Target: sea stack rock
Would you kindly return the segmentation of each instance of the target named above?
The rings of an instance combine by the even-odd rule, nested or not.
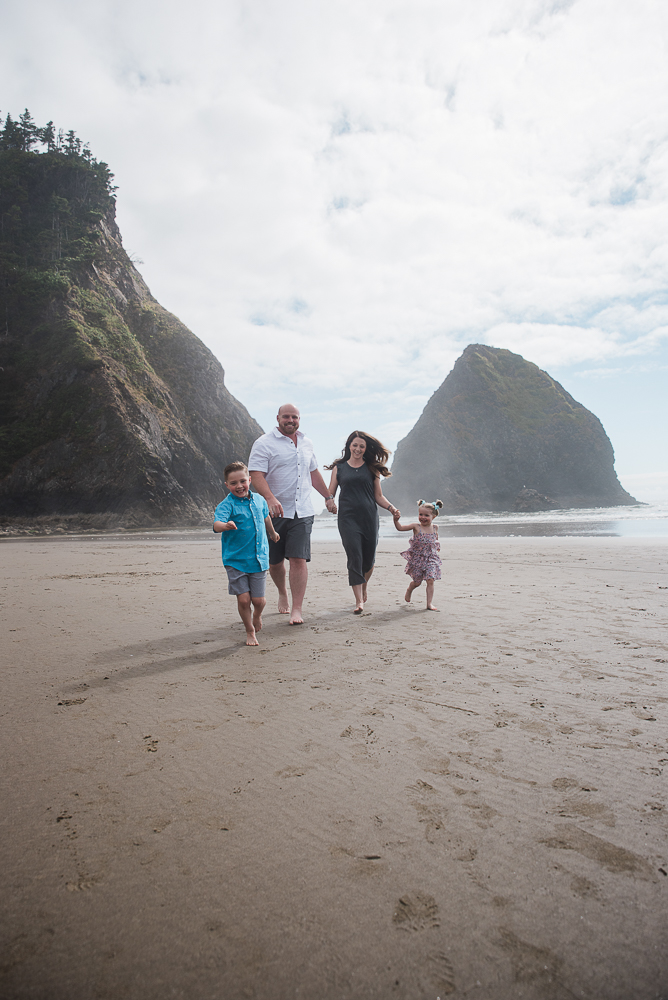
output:
[[[175,317],[158,304],[124,250],[115,218],[115,201],[108,167],[94,160],[72,133],[57,142],[52,131],[34,129],[31,139],[28,126],[6,125],[0,141],[0,208],[4,222],[0,238],[2,333],[0,340],[0,519],[6,524],[95,528],[202,523],[224,496],[223,468],[230,460],[246,460],[253,441],[263,430],[225,387],[223,368],[208,348]],[[49,147],[42,153],[31,150],[39,141]]]
[[[439,389],[434,393],[412,431],[399,443],[385,492],[397,506],[408,511],[418,498],[443,500],[445,513],[484,511],[536,510],[633,504],[638,502],[622,488],[615,473],[613,448],[598,418],[575,400],[562,386],[536,365],[507,350],[475,344],[467,347]]]

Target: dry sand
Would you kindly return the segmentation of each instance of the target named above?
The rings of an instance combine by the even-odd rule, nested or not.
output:
[[[354,618],[339,545],[322,543],[315,548],[304,627],[290,628],[271,604],[258,649],[247,649],[213,536],[105,538],[2,542],[3,630],[3,944],[0,989],[2,1000],[165,1000],[428,998],[640,1000],[668,997],[667,693],[668,544],[620,539],[450,539],[444,543],[444,578],[435,591],[442,614],[423,611],[424,589],[410,608],[404,604],[403,538],[382,541],[367,614]]]

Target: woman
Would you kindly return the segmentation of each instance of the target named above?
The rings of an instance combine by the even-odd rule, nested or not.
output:
[[[383,496],[380,476],[387,477],[391,475],[386,465],[390,454],[376,438],[363,432],[355,431],[348,436],[341,458],[325,468],[331,469],[330,494],[334,497],[338,488],[341,492],[338,507],[338,528],[347,555],[349,580],[356,602],[354,613],[361,614],[367,599],[367,583],[373,571],[378,538],[379,520],[377,505],[395,514],[396,508]]]

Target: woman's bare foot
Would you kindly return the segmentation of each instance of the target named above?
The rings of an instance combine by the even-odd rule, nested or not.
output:
[[[363,613],[364,609],[364,605],[360,602],[355,608],[353,612],[354,614],[359,615]]]
[[[427,606],[427,610],[439,612],[441,610],[439,609],[432,604],[428,604]]]
[[[259,646],[259,643],[256,637],[254,629],[247,633],[246,638],[246,646]]]
[[[367,585],[366,582],[363,586],[362,595],[362,604],[366,603],[368,599],[367,589]]]

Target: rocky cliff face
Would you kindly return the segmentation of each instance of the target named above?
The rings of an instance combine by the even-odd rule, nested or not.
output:
[[[246,460],[252,443],[263,430],[225,387],[223,369],[211,352],[176,318],[157,303],[123,249],[115,218],[113,193],[105,166],[75,154],[23,152],[0,150],[0,207],[5,223],[0,240],[2,253],[0,362],[0,516],[3,521],[30,518],[97,527],[197,523],[210,518],[213,507],[224,495],[223,468],[232,459]]]
[[[637,502],[621,487],[614,470],[613,448],[599,420],[542,370],[515,353],[482,345],[469,345],[439,389],[433,395],[412,431],[399,444],[385,493],[406,510],[419,498],[443,500],[445,513],[541,508],[522,508],[517,496],[523,489],[541,496],[544,509],[554,506],[567,507],[611,506]]]

